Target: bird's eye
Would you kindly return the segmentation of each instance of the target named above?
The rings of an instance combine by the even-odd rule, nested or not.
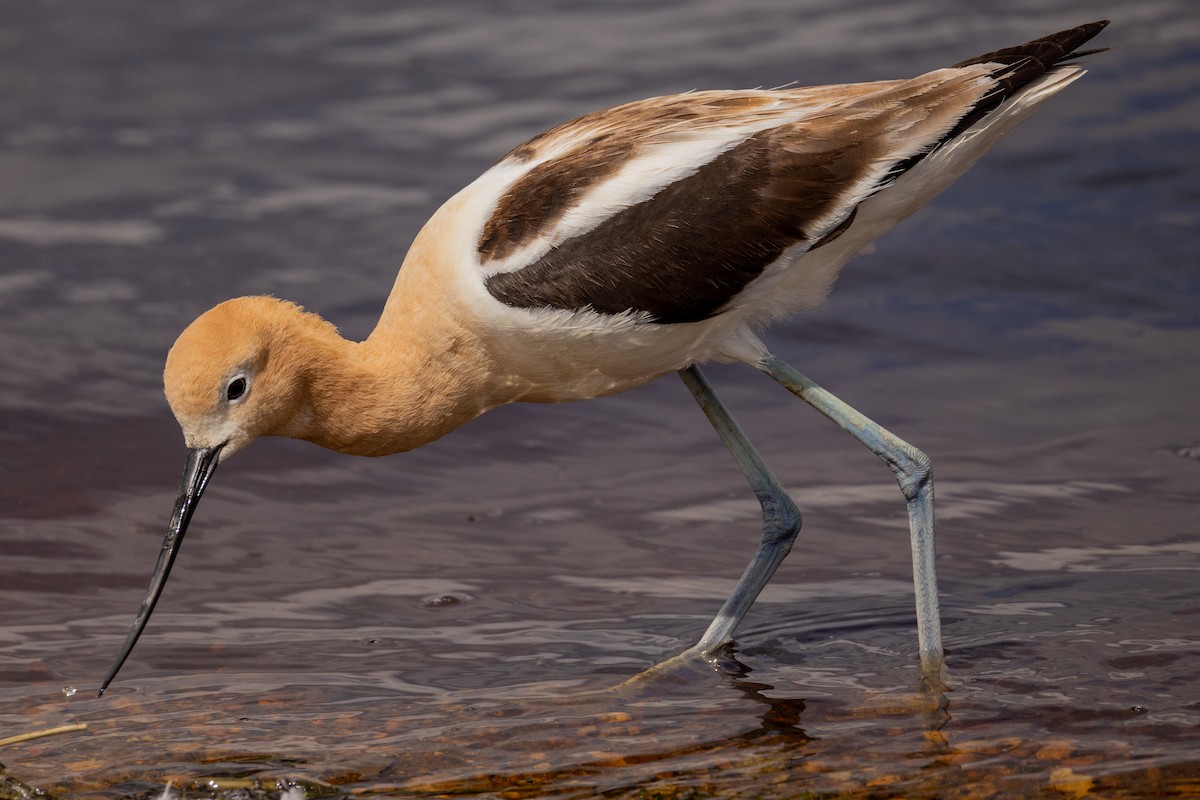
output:
[[[245,393],[247,389],[247,379],[243,376],[236,376],[227,386],[226,396],[228,401],[235,401],[241,398]]]

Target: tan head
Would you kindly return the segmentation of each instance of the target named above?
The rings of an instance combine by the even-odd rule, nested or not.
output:
[[[100,689],[102,695],[136,644],[159,598],[200,497],[220,462],[258,437],[272,435],[300,438],[343,453],[374,456],[409,450],[436,439],[490,407],[487,361],[477,340],[445,314],[424,314],[406,318],[407,325],[387,328],[374,344],[345,341],[331,324],[295,305],[269,297],[243,297],[220,304],[199,317],[179,336],[168,356],[164,373],[165,393],[185,437],[188,453],[179,494],[148,590],[120,653]]]
[[[297,416],[305,416],[306,388],[302,360],[295,354],[306,327],[336,333],[333,326],[294,304],[268,297],[242,297],[222,303],[199,317],[180,335],[168,355],[164,372],[164,384],[167,400],[180,425],[188,448],[221,448],[222,459],[239,450],[256,437],[267,435],[287,435],[295,426]]]
[[[183,431],[189,450],[179,494],[147,593],[116,662],[101,687],[102,695],[132,650],[158,601],[196,506],[219,462],[259,436],[302,432],[311,408],[305,364],[321,355],[320,342],[341,341],[332,325],[293,304],[267,297],[246,297],[223,302],[197,319],[179,337],[168,356],[164,374],[166,397]]]

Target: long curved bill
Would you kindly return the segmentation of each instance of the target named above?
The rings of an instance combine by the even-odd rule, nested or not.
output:
[[[135,646],[153,611],[161,594],[196,506],[219,462],[219,456],[223,444],[210,448],[190,448],[186,463],[179,495],[175,504],[171,520],[145,597],[119,655],[99,690],[99,697],[103,694],[115,677]]]

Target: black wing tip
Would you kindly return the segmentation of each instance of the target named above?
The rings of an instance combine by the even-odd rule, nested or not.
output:
[[[880,187],[893,181],[942,144],[956,137],[1024,88],[1063,62],[1105,51],[1109,48],[1078,51],[1078,47],[1088,41],[1110,24],[1110,20],[1100,20],[1044,36],[1022,45],[1006,48],[955,64],[952,68],[960,68],[984,64],[999,65],[990,72],[994,85],[976,104],[934,147],[893,165]]]
[[[1048,45],[1062,51],[1062,55],[1048,66],[1070,59],[1078,58],[1106,51],[1109,48],[1101,48],[1085,51],[1078,51],[1079,47],[1093,38],[1109,25],[1111,21],[1104,19],[1081,25],[1055,33],[1029,43],[1026,47],[1032,47],[1036,49],[1037,45]]]
[[[1079,51],[1074,51],[1058,61],[1061,63],[1109,51],[1111,48],[1105,47]]]
[[[955,68],[991,63],[1012,65],[1031,60],[1039,62],[1043,70],[1047,69],[1063,61],[1102,52],[1108,48],[1079,52],[1075,52],[1079,47],[1097,35],[1110,24],[1110,20],[1098,20],[1044,36],[1021,45],[1006,48],[988,53],[954,64]]]
[[[999,50],[956,64],[953,69],[979,65],[997,65],[990,75],[996,84],[963,119],[951,134],[950,138],[972,125],[1003,102],[1066,61],[1104,51],[1101,49],[1078,51],[1079,47],[1095,36],[1109,24],[1109,20],[1100,20],[1047,35],[1024,44]]]

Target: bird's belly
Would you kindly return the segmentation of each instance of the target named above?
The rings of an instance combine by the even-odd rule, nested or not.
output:
[[[520,326],[508,327],[506,334],[489,337],[488,346],[495,360],[500,395],[504,402],[565,402],[620,393],[687,366],[712,360],[755,363],[767,353],[759,339],[733,315],[699,322],[667,325],[647,322],[633,315],[604,315],[588,312],[541,310],[514,310],[524,317]]]

